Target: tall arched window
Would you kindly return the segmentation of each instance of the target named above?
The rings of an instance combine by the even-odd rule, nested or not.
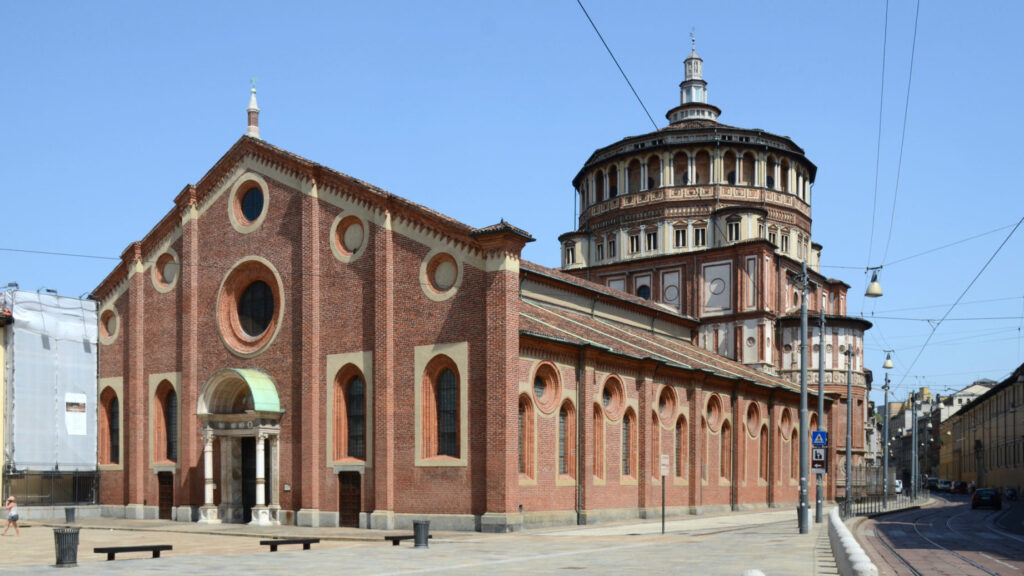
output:
[[[593,458],[593,473],[596,478],[600,479],[604,479],[605,457],[605,443],[604,416],[600,404],[595,404],[593,412],[594,443]]]
[[[454,373],[451,369],[445,368],[439,373],[436,389],[437,422],[438,426],[438,444],[437,455],[459,457],[458,442],[458,384]]]
[[[519,473],[528,478],[534,478],[534,451],[533,447],[534,429],[534,415],[533,406],[528,395],[522,394],[519,399],[519,432],[518,436],[519,462]]]
[[[120,419],[118,399],[114,390],[108,387],[101,393],[100,402],[101,411],[99,421],[99,464],[119,464],[120,446],[120,438],[119,427]]]
[[[635,450],[636,420],[632,411],[630,409],[623,418],[621,440],[622,438],[622,448],[621,452],[622,460],[622,476],[629,477],[635,475]]]
[[[172,385],[166,379],[158,386],[154,400],[155,407],[154,414],[155,418],[154,425],[154,456],[157,461],[176,461],[178,448],[178,414],[177,395]]]
[[[791,467],[790,465],[791,476],[792,480],[798,478],[799,464],[799,442],[796,428],[794,426],[790,439],[791,456],[790,457]]]
[[[366,395],[366,385],[361,373],[353,367],[341,371],[336,378],[333,399],[333,458],[337,460],[352,459],[365,460],[367,451],[366,424],[367,418]]]
[[[720,439],[720,474],[722,478],[731,479],[732,471],[732,432],[730,424],[727,421],[722,424]]]
[[[767,481],[768,477],[769,463],[768,436],[768,431],[767,426],[762,425],[759,437],[759,479]]]
[[[558,430],[559,450],[559,474],[575,478],[576,472],[576,423],[575,411],[570,402],[564,402],[559,411],[559,426]]]
[[[360,376],[355,376],[349,382],[345,389],[347,432],[347,456],[358,459],[366,459],[366,435],[365,384]]]
[[[680,417],[676,422],[675,431],[675,475],[683,478],[685,469],[685,461],[688,448],[686,444],[686,424],[684,418]]]

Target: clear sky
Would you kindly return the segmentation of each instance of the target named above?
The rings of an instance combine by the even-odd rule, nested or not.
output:
[[[181,188],[197,181],[244,132],[250,78],[256,78],[264,140],[478,227],[506,220],[533,233],[524,258],[555,268],[559,263],[558,235],[575,228],[572,178],[595,148],[654,129],[574,0],[477,1],[253,2],[7,2],[0,11],[0,113],[3,237],[0,241],[0,286],[16,280],[23,289],[53,288],[66,295],[87,294],[107,275],[130,242],[141,239],[169,209]],[[902,399],[918,384],[946,394],[982,377],[1001,380],[1024,361],[1024,229],[1016,232],[921,352],[936,320],[940,320],[1024,214],[1021,191],[1024,121],[1021,109],[1024,3],[925,1],[920,10],[901,169],[897,178],[915,18],[913,0],[893,0],[889,8],[877,197],[874,202],[886,2],[669,1],[621,2],[586,0],[588,10],[660,128],[677,99],[693,28],[711,97],[726,124],[790,135],[819,168],[813,191],[813,241],[824,245],[822,272],[852,285],[849,310],[876,323],[867,338],[867,363],[881,388],[883,349],[894,349],[893,396]],[[882,265],[883,299],[863,300],[866,267]],[[18,250],[83,254],[99,258],[28,254]],[[987,232],[981,237],[910,259],[900,260]]]

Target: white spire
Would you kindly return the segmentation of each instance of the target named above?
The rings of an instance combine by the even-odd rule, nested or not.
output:
[[[247,135],[251,136],[255,138],[260,138],[259,131],[259,126],[258,122],[259,118],[259,108],[257,103],[255,83],[257,78],[253,77],[251,81],[251,93],[249,105],[247,109],[248,122]]]
[[[691,52],[684,62],[685,79],[680,85],[680,105],[670,110],[667,116],[672,123],[690,120],[703,120],[716,121],[721,111],[715,106],[708,104],[707,83],[703,78],[703,61],[696,51],[695,35],[692,30],[690,34],[691,44]]]

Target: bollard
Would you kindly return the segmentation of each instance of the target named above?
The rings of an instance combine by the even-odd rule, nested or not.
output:
[[[428,547],[429,529],[430,522],[426,520],[414,520],[413,523],[415,548],[424,548]]]
[[[75,566],[77,563],[77,553],[79,541],[79,528],[54,528],[56,561],[57,566],[64,567]]]
[[[73,507],[66,507],[65,509],[66,523],[71,524],[75,523],[75,519],[76,509]]]

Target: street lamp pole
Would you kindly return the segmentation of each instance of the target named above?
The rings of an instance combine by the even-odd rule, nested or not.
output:
[[[883,387],[885,407],[883,429],[883,509],[887,509],[888,503],[889,479],[889,450],[888,446],[889,438],[889,423],[890,415],[888,395],[890,390],[889,385],[889,375],[887,371],[885,374],[885,383]]]
[[[847,381],[847,414],[846,439],[845,488],[845,501],[848,513],[852,504],[851,495],[852,455],[852,420],[853,416],[852,405],[852,373],[853,351],[852,346],[848,346],[846,351],[848,368]]]
[[[808,521],[809,517],[808,494],[808,440],[809,436],[808,425],[808,395],[807,372],[807,328],[808,324],[807,303],[808,278],[806,260],[802,264],[802,272],[799,279],[801,286],[800,355],[800,386],[799,439],[800,443],[799,452],[800,495],[798,524],[800,534],[806,534],[809,530]]]
[[[918,468],[918,425],[917,402],[917,393],[915,390],[911,395],[912,418],[912,422],[911,475],[912,497],[916,500],[918,496],[918,487],[920,482]]]
[[[819,316],[819,343],[818,366],[817,430],[820,431],[824,429],[824,357],[825,347],[824,340],[825,318],[825,299],[823,294]],[[823,523],[823,492],[824,474],[816,474],[816,523]]]

